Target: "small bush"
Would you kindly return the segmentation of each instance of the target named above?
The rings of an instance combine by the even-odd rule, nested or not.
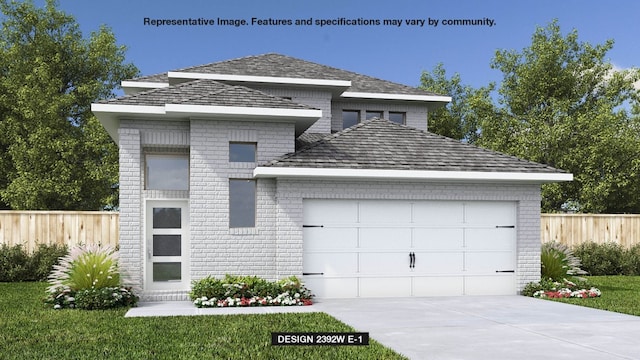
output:
[[[29,280],[36,281],[46,281],[54,266],[58,263],[59,259],[67,255],[68,253],[68,248],[64,245],[58,245],[56,244],[48,245],[40,243],[38,247],[30,257],[28,262],[30,271],[30,276]]]
[[[28,255],[21,245],[10,246],[6,244],[2,244],[0,251],[0,282],[11,282],[24,281],[28,276],[29,271],[28,266]]]
[[[640,244],[636,244],[629,249],[624,251],[622,269],[624,275],[636,276],[640,275]]]
[[[625,256],[625,250],[619,245],[615,243],[609,243],[599,244],[592,242],[585,242],[576,247],[574,250],[575,255],[581,259],[583,269],[589,274],[593,276],[606,275],[619,275],[624,273],[623,260]]]
[[[578,275],[587,274],[580,268],[581,264],[580,261],[566,245],[554,242],[543,244],[541,250],[541,272],[542,278],[548,278],[557,281],[561,281],[567,278],[571,278]]]
[[[39,281],[44,281],[60,257],[65,256],[68,252],[66,246],[40,244],[36,250],[31,254],[27,253],[23,246],[18,244],[11,246],[2,243],[0,250],[0,282]]]
[[[117,253],[112,247],[108,246],[85,245],[72,248],[69,254],[60,259],[60,264],[54,266],[54,270],[49,277],[51,286],[50,291],[62,287],[68,287],[75,291],[87,289],[94,289],[108,287],[120,287],[120,278],[117,266]]]
[[[225,275],[224,279],[217,279],[210,276],[192,282],[192,288],[189,295],[197,307],[255,306],[268,305],[303,305],[311,303],[312,294],[297,277],[293,276],[276,282],[271,282],[255,276],[247,276]]]
[[[78,308],[90,310],[99,309],[105,309],[122,306],[131,306],[137,303],[138,297],[132,293],[131,288],[123,287],[117,264],[117,252],[112,247],[106,246],[87,245],[72,248],[69,254],[61,258],[59,264],[54,266],[54,270],[49,277],[50,284],[45,302],[54,305],[55,309],[66,308]]]
[[[224,282],[220,279],[215,278],[210,276],[208,276],[200,280],[192,282],[192,287],[189,295],[192,300],[202,297],[213,298],[223,298],[226,291],[225,287],[223,286]]]

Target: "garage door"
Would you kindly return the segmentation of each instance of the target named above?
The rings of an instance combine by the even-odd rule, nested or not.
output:
[[[357,200],[304,200],[304,213],[303,278],[309,288],[320,298],[476,295],[497,295],[516,294],[515,281],[516,207],[514,202],[485,202]]]

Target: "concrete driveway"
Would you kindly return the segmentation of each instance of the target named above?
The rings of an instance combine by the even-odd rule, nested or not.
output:
[[[329,314],[363,332],[369,332],[372,338],[412,359],[489,359],[493,360],[558,359],[602,360],[617,359],[640,359],[640,317],[620,314],[520,296],[466,296],[462,297],[447,297],[384,299],[320,299],[313,307]]]
[[[191,302],[168,302],[142,303],[128,311],[126,317],[147,316],[171,316],[261,314],[281,312],[325,312],[363,332],[369,332],[370,337],[411,359],[446,360],[464,359],[515,360],[567,359],[596,360],[640,359],[640,317],[620,314],[577,306],[519,296],[464,296],[458,297],[360,299],[317,299],[313,306],[295,307],[270,307],[207,309],[196,309]]]

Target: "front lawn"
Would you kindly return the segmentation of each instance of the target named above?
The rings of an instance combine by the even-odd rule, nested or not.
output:
[[[554,299],[552,300],[583,306],[622,313],[633,315],[640,316],[640,276],[592,276],[587,278],[591,284],[601,290],[602,294],[600,298],[580,299]]]
[[[124,318],[125,309],[92,311],[68,310],[54,310],[43,307],[42,300],[46,283],[0,283],[0,354],[3,359],[33,359],[50,358],[69,359],[73,358],[84,359],[108,358],[113,359],[324,359],[407,359],[372,340],[368,346],[271,346],[271,332],[350,332],[354,329],[323,313],[174,317]]]

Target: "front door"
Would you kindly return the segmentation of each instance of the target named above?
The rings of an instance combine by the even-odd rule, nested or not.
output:
[[[185,199],[177,201],[148,201],[146,208],[146,284],[145,288],[152,290],[184,290],[189,288],[188,264],[189,246],[189,214],[188,203]]]

